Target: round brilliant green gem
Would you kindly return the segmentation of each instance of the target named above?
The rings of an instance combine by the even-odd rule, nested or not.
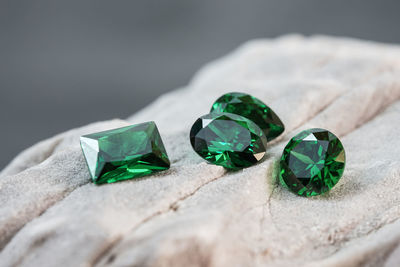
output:
[[[332,133],[323,129],[309,129],[300,133],[291,139],[285,148],[280,161],[280,172],[279,176],[281,184],[297,194],[303,196],[313,196],[322,194],[328,191],[336,185],[343,173],[345,166],[345,152],[341,141]]]

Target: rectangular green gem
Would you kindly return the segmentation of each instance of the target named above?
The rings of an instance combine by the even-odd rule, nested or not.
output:
[[[98,184],[109,183],[140,177],[151,174],[158,171],[167,170],[170,166],[170,162],[158,130],[155,123],[153,121],[134,125],[106,131],[85,135],[80,138],[81,147],[91,176],[94,183]]]

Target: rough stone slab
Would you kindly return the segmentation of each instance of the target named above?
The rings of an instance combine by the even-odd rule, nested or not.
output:
[[[118,120],[96,123],[61,134],[38,144],[21,153],[0,174],[0,266],[266,266],[399,266],[400,214],[400,47],[342,38],[286,36],[272,40],[258,40],[247,43],[229,55],[204,67],[187,87],[163,96],[148,107],[124,121]],[[189,129],[197,117],[208,113],[211,104],[218,96],[230,91],[248,92],[260,98],[272,107],[286,125],[286,132],[269,146],[267,159],[256,166],[237,172],[227,172],[220,167],[207,164],[191,150],[188,135]],[[79,146],[79,135],[151,120],[157,123],[172,163],[171,169],[153,176],[109,185],[97,186],[91,183]],[[276,184],[277,164],[283,148],[289,139],[299,131],[311,127],[320,127],[328,129],[340,136],[346,150],[347,164],[345,174],[336,187],[326,195],[307,199],[294,195]]]

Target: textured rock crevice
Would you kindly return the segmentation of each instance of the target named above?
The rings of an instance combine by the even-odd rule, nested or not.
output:
[[[186,88],[163,96],[148,107],[124,121],[119,120],[97,123],[67,132],[42,142],[23,152],[0,173],[0,236],[0,266],[110,265],[117,266],[366,266],[380,265],[396,266],[400,259],[398,246],[400,239],[400,198],[397,193],[400,189],[400,158],[396,147],[400,147],[400,78],[400,47],[340,38],[288,36],[272,40],[260,40],[249,42],[231,54],[204,67]],[[229,91],[239,91],[251,94],[263,100],[280,116],[286,127],[285,133],[269,145],[267,159],[253,167],[237,172],[225,172],[222,168],[204,163],[191,149],[188,136],[189,129],[196,118],[207,113],[216,98]],[[151,120],[157,123],[172,163],[171,169],[153,176],[99,187],[91,183],[79,146],[79,136],[85,134]],[[347,152],[347,170],[339,183],[328,195],[307,199],[298,197],[279,186],[276,181],[277,162],[287,141],[299,131],[311,127],[326,128],[340,136]],[[184,100],[191,105],[176,105],[176,99]]]
[[[145,218],[131,229],[127,232],[131,233],[136,231],[135,230],[139,228],[144,224],[157,217],[168,213],[177,211],[179,208],[179,204],[187,199],[191,197],[195,194],[202,188],[208,184],[224,176],[225,172],[223,175],[217,176],[212,179],[202,183],[196,188],[192,191],[181,197],[175,200],[170,204],[168,208],[163,210],[159,210],[149,216],[149,217]],[[95,256],[93,262],[92,260],[92,265],[95,265],[103,261],[104,263],[104,258],[107,258],[106,263],[111,263],[113,258],[114,258],[114,254],[108,255],[111,250],[116,246],[123,240],[123,236],[120,236],[109,242],[105,250],[101,250],[99,254]]]

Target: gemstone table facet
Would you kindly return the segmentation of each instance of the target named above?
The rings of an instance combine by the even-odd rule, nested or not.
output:
[[[279,136],[284,130],[284,126],[282,122],[272,109],[265,104],[260,100],[250,95],[236,92],[232,92],[223,95],[215,101],[211,108],[211,112],[223,112],[236,114],[244,117],[252,121],[260,127],[263,131],[269,142]]]
[[[341,142],[333,133],[323,129],[310,129],[301,132],[291,139],[285,148],[280,161],[280,170],[279,179],[281,184],[300,196],[313,196],[325,193],[335,186],[343,174],[345,166],[345,151]]]
[[[158,130],[154,122],[148,122],[120,128],[97,133],[86,135],[80,138],[82,150],[88,166],[90,174],[94,183],[98,184],[115,182],[144,176],[159,171],[165,170],[170,167],[170,163]]]
[[[212,113],[201,117],[195,122],[190,131],[190,138],[191,144],[196,153],[209,162],[213,164],[222,166],[228,169],[235,170],[251,166],[261,160],[264,156],[266,152],[267,140],[262,130],[253,122],[241,116],[228,113]]]

